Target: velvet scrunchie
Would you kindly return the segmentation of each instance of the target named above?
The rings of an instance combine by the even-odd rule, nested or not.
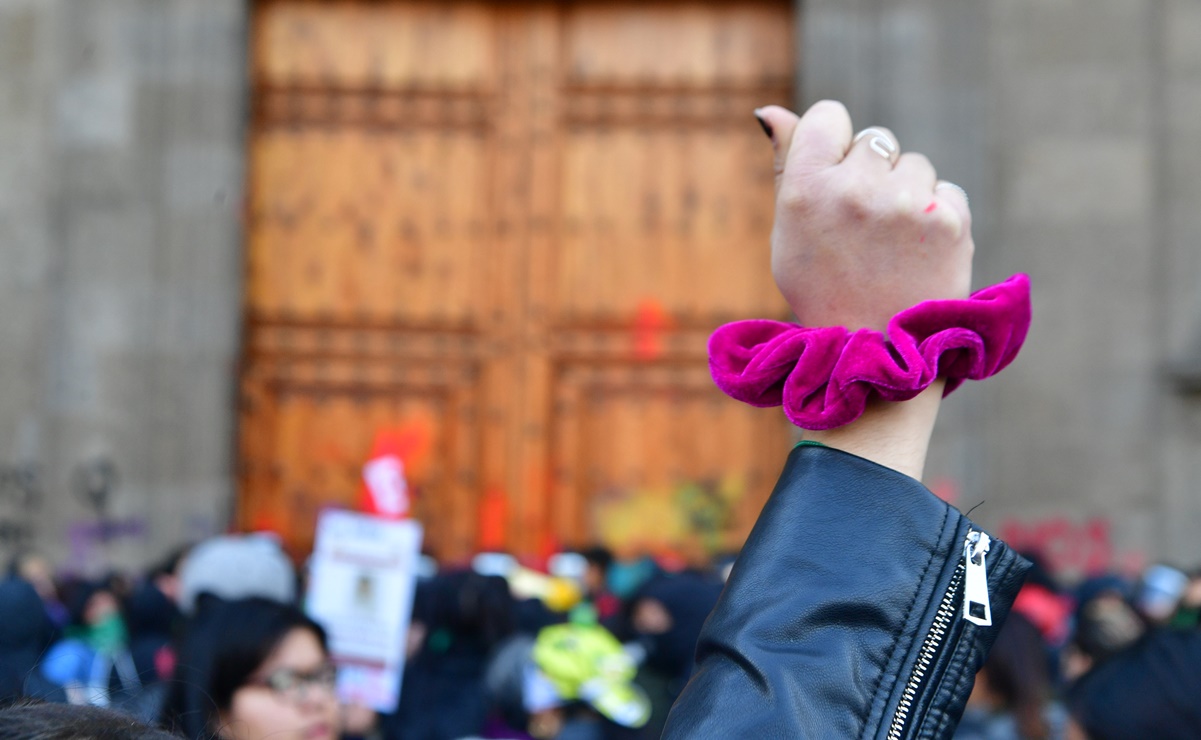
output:
[[[1029,278],[1020,273],[1003,282],[978,291],[967,299],[926,301],[896,314],[889,322],[887,339],[881,332],[865,328],[852,332],[842,327],[811,328],[773,320],[744,320],[720,326],[709,340],[710,369],[717,387],[733,398],[758,407],[783,405],[786,416],[798,427],[819,431],[845,425],[860,417],[872,397],[895,402],[913,399],[939,377],[946,378],[945,397],[967,379],[980,380],[996,374],[1016,357],[1026,337],[1031,318]]]

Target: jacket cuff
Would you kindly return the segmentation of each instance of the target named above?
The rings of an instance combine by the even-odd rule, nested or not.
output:
[[[673,709],[664,737],[862,737],[888,731],[925,638],[952,584],[971,522],[911,477],[830,447],[802,446],[794,449],[776,486],[735,565],[724,592],[702,632],[697,651],[698,670]],[[955,618],[948,643],[953,649],[940,653],[907,720],[916,726],[955,726],[972,680],[1025,575],[1020,559],[1001,543],[995,543],[987,568],[994,620],[993,627],[980,627]]]

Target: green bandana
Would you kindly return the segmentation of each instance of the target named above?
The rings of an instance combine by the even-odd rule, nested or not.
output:
[[[124,650],[128,641],[128,636],[126,628],[120,615],[115,613],[103,618],[95,624],[76,630],[72,636],[81,640],[98,653],[110,656],[114,655]]]

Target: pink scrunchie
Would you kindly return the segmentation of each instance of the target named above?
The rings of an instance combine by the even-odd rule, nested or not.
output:
[[[1016,357],[1026,337],[1031,318],[1029,278],[1020,273],[999,284],[984,288],[967,299],[926,301],[898,313],[889,321],[887,340],[881,332],[865,328],[852,332],[842,327],[809,328],[771,320],[744,320],[720,326],[709,340],[710,369],[717,387],[733,398],[758,407],[783,405],[786,416],[797,426],[815,431],[843,426],[860,417],[872,395],[888,401],[905,401],[918,395],[940,376],[946,378],[945,397],[967,379],[980,380],[996,374]]]

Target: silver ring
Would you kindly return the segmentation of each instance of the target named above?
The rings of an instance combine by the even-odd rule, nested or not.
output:
[[[900,157],[899,145],[893,141],[889,135],[879,128],[869,127],[856,134],[852,142],[852,147],[865,137],[870,136],[869,146],[875,153],[888,160],[894,166]]]
[[[952,182],[943,180],[939,180],[935,187],[936,192],[940,188],[950,188],[959,192],[964,199],[966,204],[970,207],[970,198],[965,190],[960,186]]]

